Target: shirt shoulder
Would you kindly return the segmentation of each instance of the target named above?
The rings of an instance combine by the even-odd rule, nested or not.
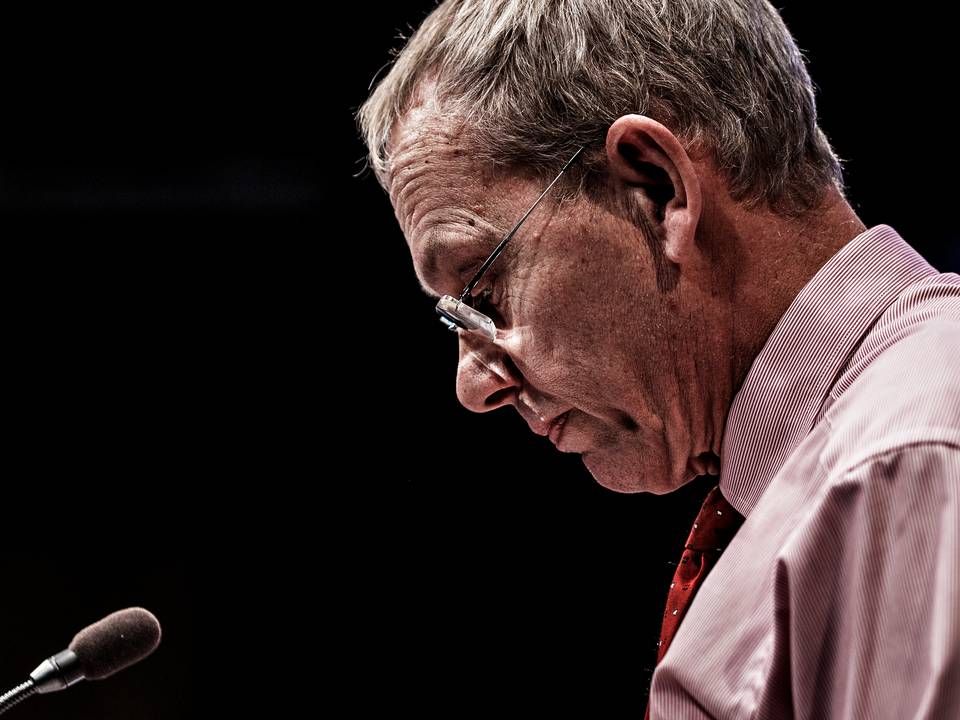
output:
[[[827,424],[829,437],[821,461],[831,476],[864,462],[869,458],[920,443],[941,443],[960,447],[960,278],[955,274],[931,276],[909,287],[877,321],[860,344],[835,383],[826,403],[822,421]]]

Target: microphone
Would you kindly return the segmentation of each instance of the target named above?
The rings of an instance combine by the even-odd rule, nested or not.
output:
[[[161,639],[161,626],[153,614],[142,608],[128,608],[113,613],[77,633],[68,648],[44,660],[30,675],[28,680],[0,696],[0,714],[22,701],[36,694],[44,694],[64,689],[84,679],[99,680],[108,677],[145,658],[155,650]]]

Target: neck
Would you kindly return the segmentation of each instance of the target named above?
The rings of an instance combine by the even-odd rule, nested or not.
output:
[[[866,229],[839,191],[831,190],[817,208],[798,218],[785,218],[770,213],[742,209],[740,205],[712,220],[712,235],[720,240],[718,246],[721,257],[716,265],[723,277],[715,279],[719,286],[730,288],[725,325],[725,345],[730,348],[718,370],[721,374],[715,387],[723,389],[723,397],[715,397],[712,410],[714,433],[710,443],[715,454],[719,455],[726,415],[752,364],[785,311],[802,289],[823,265],[844,245]]]

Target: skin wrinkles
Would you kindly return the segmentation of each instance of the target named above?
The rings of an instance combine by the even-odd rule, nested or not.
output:
[[[428,293],[435,296],[442,287],[448,294],[457,295],[464,285],[457,286],[450,274],[459,278],[474,261],[463,256],[468,251],[478,256],[477,248],[489,244],[491,248],[503,231],[481,215],[485,205],[477,203],[472,207],[453,206],[443,202],[444,197],[433,190],[439,184],[445,186],[452,196],[482,187],[482,179],[473,176],[464,160],[460,159],[458,151],[448,147],[455,137],[442,131],[439,135],[440,150],[431,150],[431,144],[419,142],[425,134],[414,134],[409,140],[397,144],[390,193],[396,216],[405,237],[424,238],[418,245],[414,265],[421,284]],[[452,274],[446,266],[441,273],[439,258],[453,255],[461,261]]]
[[[593,225],[607,213],[597,205],[578,217],[563,216],[563,208],[547,201],[532,215],[496,265],[498,275],[511,278],[509,287],[502,287],[503,310],[516,324],[505,344],[508,356],[523,379],[504,395],[503,373],[491,372],[500,402],[514,405],[529,423],[530,415],[559,413],[576,405],[577,412],[600,447],[616,447],[621,429],[628,424],[641,445],[660,445],[665,475],[675,475],[677,466],[686,466],[686,458],[680,459],[676,441],[664,442],[664,425],[646,398],[634,398],[630,410],[614,405],[593,357],[601,336],[616,327],[607,319],[591,330],[568,337],[565,333],[536,331],[540,328],[566,329],[577,315],[575,308],[542,301],[543,294],[566,296],[573,299],[588,297],[598,278],[588,272],[597,263],[589,243]],[[468,170],[457,155],[448,155],[452,175],[459,175],[460,181],[445,173],[435,176],[431,191],[415,165],[425,153],[417,153],[415,141],[405,148],[398,144],[394,162],[398,168],[413,163],[414,169],[398,174],[390,189],[397,198],[397,215],[413,251],[418,274],[425,265],[425,253],[435,254],[444,241],[419,241],[431,215],[454,217],[465,209],[455,201],[478,189],[477,172]],[[490,219],[504,226],[540,193],[534,182],[516,180],[498,196],[516,200]],[[462,347],[458,387],[474,384],[491,365],[486,356]],[[636,347],[632,342],[627,345],[608,344],[600,364],[622,370],[629,368]],[[640,266],[641,258],[635,246],[622,246],[609,256],[606,266]],[[630,304],[634,294],[623,284],[614,291],[611,304]],[[628,483],[610,479],[609,486],[630,490]],[[590,401],[568,401],[567,396],[590,395]],[[552,278],[551,288],[545,293],[544,278]],[[493,199],[489,209],[494,212],[501,209]],[[621,230],[633,229],[625,222],[620,222]],[[466,390],[457,391],[463,402]]]
[[[454,277],[458,279],[458,287],[449,289],[448,294],[457,296],[501,237],[493,226],[483,221],[475,220],[473,225],[454,216],[457,214],[445,209],[436,213],[435,222],[421,223],[427,236],[422,243],[418,275],[424,292],[433,297],[440,297],[433,288],[445,286],[440,268],[442,264],[452,264]],[[484,283],[490,282],[485,274]]]
[[[545,434],[548,421],[567,412],[558,448],[578,454],[598,482],[617,491],[667,493],[701,473],[716,472],[726,415],[747,369],[792,298],[828,257],[863,228],[839,193],[826,193],[823,205],[799,222],[731,201],[724,178],[706,154],[690,155],[667,127],[640,115],[620,117],[607,131],[604,171],[595,190],[562,200],[550,196],[535,210],[481,282],[480,289],[490,288],[502,334],[495,343],[461,332],[456,390],[460,402],[477,413],[510,406],[539,434]],[[387,186],[417,274],[427,291],[457,295],[473,270],[540,193],[544,183],[530,174],[483,166],[471,160],[470,139],[429,103],[410,109],[394,129],[389,146],[391,167]]]

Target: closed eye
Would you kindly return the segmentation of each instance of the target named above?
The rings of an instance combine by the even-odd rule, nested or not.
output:
[[[493,299],[494,290],[492,286],[488,286],[468,299],[471,307],[490,318],[497,327],[504,327],[506,322],[501,311],[498,308],[497,304]]]
[[[475,309],[486,314],[487,310],[491,310],[494,308],[494,304],[491,299],[492,295],[492,288],[488,286],[469,298],[469,305]]]

